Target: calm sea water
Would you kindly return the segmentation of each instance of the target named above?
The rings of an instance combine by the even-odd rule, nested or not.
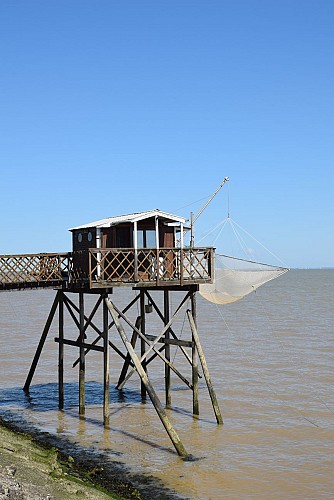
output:
[[[216,306],[198,297],[198,328],[212,379],[224,419],[224,426],[217,426],[204,379],[200,383],[200,419],[192,419],[192,393],[173,375],[172,407],[168,414],[188,452],[200,460],[184,463],[176,454],[150,402],[142,405],[137,376],[132,377],[121,394],[114,389],[122,364],[120,357],[111,352],[111,422],[109,431],[104,429],[102,423],[102,360],[100,352],[87,355],[86,420],[78,419],[77,368],[71,368],[77,354],[77,348],[65,347],[65,412],[57,411],[57,346],[52,339],[57,336],[57,320],[52,326],[33,381],[29,399],[21,391],[55,294],[53,290],[43,290],[0,293],[0,371],[0,413],[21,416],[39,428],[104,453],[112,460],[125,462],[133,471],[155,476],[184,497],[194,499],[330,499],[334,497],[334,332],[334,270],[293,270],[237,303],[225,306]],[[158,359],[150,365],[149,374],[163,402],[163,368]],[[128,304],[134,291],[121,289],[111,297],[118,306]],[[189,366],[180,352],[172,350],[172,360],[190,378]],[[175,328],[184,340],[191,334],[182,314]],[[148,317],[148,333],[154,334],[162,328],[152,313]],[[69,317],[65,329],[66,338],[75,338],[77,333]],[[171,307],[178,305],[182,294],[174,293]],[[112,340],[121,347],[117,332],[112,331]],[[94,331],[87,330],[88,342],[95,338]],[[90,297],[87,304],[88,310],[93,307],[94,299]],[[133,320],[137,314],[136,306],[129,315]],[[101,325],[101,313],[95,322]]]

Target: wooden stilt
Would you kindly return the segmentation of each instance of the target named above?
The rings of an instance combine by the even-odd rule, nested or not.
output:
[[[64,337],[64,308],[63,295],[62,291],[59,295],[59,306],[58,310],[59,316],[59,335],[58,358],[58,394],[59,408],[61,411],[64,407],[64,345],[63,341]]]
[[[161,340],[162,342],[166,339],[162,339],[164,333],[168,327],[176,317],[177,311],[173,316],[172,320],[169,321],[168,325],[164,328],[162,333],[151,342],[147,338],[152,336],[143,335],[141,331],[136,328],[126,316],[117,309],[114,304],[114,308],[118,314],[118,317],[120,317],[127,322],[128,325],[136,331],[139,336],[149,347],[142,358],[140,358],[140,361],[143,365],[143,360],[146,359],[147,355],[153,350],[157,356],[159,356],[174,372],[188,387],[192,389],[192,385],[175,367],[156,347],[157,342]],[[118,389],[122,389],[125,384],[129,379],[136,371],[136,367],[134,367],[128,374],[122,382],[118,387]],[[164,350],[163,346],[160,350]],[[154,358],[152,356],[150,359]]]
[[[145,334],[146,325],[145,308],[145,298],[144,291],[140,290],[140,304],[141,326],[141,330],[143,334],[144,336]],[[144,402],[146,399],[146,386],[142,378],[141,379],[141,397]],[[141,357],[143,358],[145,355],[146,346],[145,342],[143,338],[141,338]],[[142,365],[144,372],[147,372],[147,364],[145,359],[142,363]]]
[[[187,453],[178,435],[170,422],[164,409],[144,369],[141,363],[125,333],[124,329],[119,321],[117,312],[109,299],[106,299],[106,304],[115,323],[116,327],[125,346],[130,355],[132,360],[141,379],[157,412],[159,417],[165,428],[177,452],[181,457],[186,457]]]
[[[110,418],[110,369],[109,365],[110,361],[109,346],[109,338],[108,315],[108,309],[105,300],[103,302],[103,332],[104,362],[104,393],[103,414],[103,418],[104,426],[109,426]],[[108,298],[108,293],[103,294],[104,299]]]
[[[58,305],[60,294],[63,292],[59,291],[57,293],[50,312],[48,317],[43,331],[37,348],[26,380],[24,387],[24,391],[28,391],[38,363],[43,347],[51,325]]]
[[[80,346],[79,350],[80,352],[79,356],[80,360],[79,365],[79,415],[82,416],[85,414],[85,357],[84,353],[85,349],[83,345],[84,341],[84,293],[79,291],[79,329],[80,333],[79,338]]]
[[[165,393],[166,407],[171,407],[171,370],[169,365],[165,363]],[[170,317],[169,291],[164,289],[164,324],[167,325],[169,321]],[[165,348],[165,356],[168,361],[170,361],[170,344],[166,341]],[[165,339],[168,340],[170,339],[170,330],[168,329],[165,333]]]
[[[125,379],[127,372],[131,362],[131,358],[129,354],[130,353],[128,353],[125,358],[121,373],[117,384],[116,389],[120,388],[119,387]],[[134,349],[138,335],[138,334],[136,330],[134,328],[133,333],[131,339],[131,344]],[[141,326],[141,323],[142,319],[139,315],[136,320],[135,326],[138,330]]]
[[[219,407],[216,395],[212,384],[209,372],[207,366],[203,350],[202,349],[194,320],[192,314],[189,309],[187,312],[191,329],[192,331],[193,337],[199,357],[208,389],[216,418],[218,424],[223,424],[223,421]]]
[[[92,323],[91,322],[91,327],[98,333],[98,337],[91,343],[91,346],[94,346],[97,344],[99,340],[103,337],[103,333],[101,333],[97,327]],[[125,359],[125,357],[121,351],[109,340],[109,346],[118,354],[124,359]],[[136,297],[136,298],[132,300],[122,312],[124,313],[131,308],[138,299],[138,297]],[[77,307],[73,302],[68,300],[69,304],[73,307],[78,311],[80,310]],[[79,363],[80,359],[81,358],[77,358],[75,362],[72,364],[73,368]],[[85,353],[85,357],[88,353],[92,348],[93,347],[91,347],[90,348],[86,348]],[[109,330],[114,324],[113,320],[109,325]],[[87,321],[89,320],[84,316]]]
[[[192,374],[193,396],[193,415],[198,417],[199,413],[199,401],[198,380],[198,364],[197,357],[196,344],[193,333],[192,335]],[[196,294],[194,291],[191,295],[191,307],[192,315],[196,329],[197,309],[196,298]]]
[[[146,295],[149,299],[151,304],[163,322],[164,318],[157,305],[150,294],[146,290],[145,292]],[[179,348],[187,360],[190,365],[192,366],[192,359],[182,345],[179,345]],[[170,328],[169,331],[172,337],[176,340],[178,340],[177,336],[174,332],[172,328]],[[151,361],[156,358],[157,354],[155,354],[147,361],[147,365]],[[197,377],[202,378],[200,373],[199,372]]]

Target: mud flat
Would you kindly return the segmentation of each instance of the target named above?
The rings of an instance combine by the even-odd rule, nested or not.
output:
[[[0,499],[39,500],[87,499],[91,500],[118,499],[172,499],[181,498],[176,493],[166,489],[156,478],[133,474],[127,470],[125,464],[114,462],[109,462],[101,453],[97,455],[95,451],[85,449],[51,434],[40,431],[27,423],[16,424],[0,417]]]

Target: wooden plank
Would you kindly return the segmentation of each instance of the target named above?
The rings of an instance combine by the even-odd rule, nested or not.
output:
[[[156,312],[163,322],[163,316],[151,295],[148,291],[145,291],[146,296],[148,297]],[[183,346],[180,345],[180,349],[190,365],[192,366],[192,360],[188,354],[183,347]],[[170,332],[174,339],[179,340],[177,336],[174,332],[172,328],[170,328]],[[196,290],[191,288],[190,290],[185,290],[188,291],[198,291]],[[155,358],[156,356],[155,354],[148,362]],[[201,374],[198,374],[199,378],[201,378]]]
[[[129,354],[130,353],[128,353],[125,358],[121,373],[118,382],[116,386],[116,389],[118,389],[120,384],[122,383],[126,376],[129,367],[131,362],[131,358]],[[137,330],[133,330],[132,336],[130,342],[134,349],[136,342],[138,335],[136,331]],[[135,323],[136,328],[139,329],[141,326],[142,319],[141,316],[138,316]]]
[[[120,312],[114,304],[115,311],[127,322],[130,327],[134,329],[143,340],[149,345],[149,349],[146,351],[144,356],[142,356],[141,360],[146,359],[146,355],[153,349],[156,354],[162,359],[187,386],[192,389],[192,385],[190,383],[175,367],[171,362],[167,360],[165,356],[159,351],[161,350],[156,350],[154,343],[150,343],[143,334],[140,330],[138,330],[126,316],[120,313]],[[136,370],[135,366],[129,373],[126,377],[124,381],[120,384],[119,389],[121,389],[133,374]]]
[[[199,401],[198,374],[199,376],[198,367],[197,356],[196,345],[193,334],[192,337],[192,374],[193,396],[193,415],[198,416],[199,414]],[[196,293],[191,293],[191,305],[192,315],[196,329],[197,329],[197,314]]]
[[[103,335],[100,331],[95,325],[91,324],[92,328],[98,333],[98,337],[95,339],[91,345],[95,345],[102,337],[103,339]],[[122,312],[125,313],[129,309],[136,303],[139,298],[139,296],[137,296],[124,308]],[[113,348],[114,351],[118,353],[124,360],[126,356],[109,340],[109,346]],[[75,367],[79,362],[79,358],[73,363],[73,367]],[[108,328],[110,329],[114,324],[113,320],[109,325]],[[90,348],[85,351],[85,355],[89,352]],[[76,307],[74,303],[70,301],[71,304]]]
[[[63,294],[60,294],[59,299],[59,308],[58,306],[59,320],[58,319],[59,327],[58,329],[59,333],[59,340],[60,340],[58,348],[58,406],[61,411],[64,407],[64,346],[63,342],[64,336],[64,309]]]
[[[167,339],[163,337],[164,338],[159,339],[158,342],[166,344],[171,345],[181,346],[190,348],[193,346],[193,342],[191,341],[187,341],[175,339]],[[148,339],[146,340],[153,341],[158,337],[151,335],[147,335],[146,333],[146,337]]]
[[[168,409],[171,405],[171,370],[169,365],[165,363],[165,396],[166,406]],[[164,289],[164,324],[166,325],[169,323],[170,317],[169,291]],[[164,336],[165,344],[165,355],[166,359],[170,362],[170,342],[169,344],[170,338],[170,329],[167,329]]]
[[[146,329],[146,323],[145,300],[145,295],[142,289],[140,292],[140,303],[141,325],[141,330],[143,335],[145,335]],[[141,357],[145,359],[143,359],[142,364],[143,369],[147,374],[147,361],[144,357],[145,355],[146,345],[145,341],[142,336],[140,340],[141,342],[140,347],[141,353]],[[141,398],[144,403],[146,399],[146,386],[141,378]],[[121,383],[124,384],[127,379],[125,375],[123,382]],[[118,385],[121,387],[121,384]],[[135,328],[133,331],[135,332]]]
[[[202,367],[204,375],[213,407],[216,418],[218,424],[223,424],[223,421],[219,407],[216,395],[213,387],[205,358],[204,353],[202,349],[194,320],[190,310],[187,311],[187,312],[191,329],[193,334],[194,342],[195,340],[197,350]]]
[[[103,330],[104,338],[103,336],[104,364],[104,371],[103,369],[104,377],[104,391],[103,414],[103,422],[105,427],[108,427],[110,422],[110,369],[109,362],[110,364],[109,347],[109,341],[108,334],[109,336],[108,319],[108,309],[105,300],[103,300]],[[104,294],[104,299],[108,298],[108,294]]]
[[[184,446],[175,430],[170,422],[166,413],[140,361],[125,333],[125,332],[119,320],[117,312],[114,307],[113,303],[108,299],[106,299],[107,306],[111,314],[124,345],[129,353],[139,375],[145,386],[151,400],[156,410],[158,415],[168,434],[179,456],[186,457],[188,455]]]
[[[85,332],[84,331],[84,293],[80,291],[79,296],[79,333],[80,331],[79,340],[80,344],[79,349],[79,359],[80,357],[79,366],[79,415],[84,417],[85,411],[85,360],[84,349],[85,349],[83,345]]]
[[[80,348],[81,347],[85,347],[83,348],[88,349],[100,352],[104,352],[104,347],[102,346],[93,345],[85,342],[81,343],[80,340],[75,340],[65,339],[61,339],[57,336],[54,340],[55,342]]]
[[[58,291],[52,306],[43,331],[32,362],[26,381],[24,387],[24,391],[28,391],[38,363],[43,347],[51,325],[58,305],[60,294],[63,292]]]

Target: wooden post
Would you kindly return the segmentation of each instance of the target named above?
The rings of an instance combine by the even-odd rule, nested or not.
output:
[[[139,375],[158,414],[158,415],[166,430],[178,454],[183,457],[187,457],[187,453],[178,435],[170,422],[164,409],[144,369],[139,359],[125,333],[124,329],[119,320],[118,315],[111,301],[107,298],[106,303],[115,323],[117,329],[126,348],[129,353]]]
[[[64,346],[63,342],[64,336],[64,309],[63,292],[60,292],[59,297],[59,307],[58,311],[59,315],[59,335],[58,358],[58,390],[59,408],[61,411],[64,407]]]
[[[171,407],[171,370],[167,363],[165,366],[165,393],[166,407]],[[164,289],[164,325],[168,325],[170,318],[169,291]],[[170,361],[170,344],[166,341],[165,348],[165,356],[168,361]],[[170,330],[165,331],[165,339],[170,340]]]
[[[109,337],[108,314],[108,310],[106,300],[108,297],[108,292],[103,294],[105,300],[103,302],[103,336],[104,358],[104,393],[103,414],[103,418],[104,426],[109,426],[110,418],[110,369],[109,362],[110,364],[109,345]]]
[[[52,322],[59,302],[59,297],[62,292],[58,290],[50,312],[48,317],[43,331],[37,348],[26,380],[24,387],[24,391],[28,391],[38,363],[44,344],[50,328]]]
[[[194,320],[192,316],[191,311],[188,310],[187,312],[193,336],[193,337],[202,367],[204,375],[210,396],[215,414],[216,418],[218,424],[223,424],[223,421],[219,407],[216,395],[212,384],[209,372],[207,366],[203,350],[202,349],[198,335],[196,326]]]
[[[194,335],[192,333],[192,374],[193,396],[193,415],[198,417],[199,413],[199,401],[198,380],[198,364],[197,357],[196,344],[194,339]],[[197,328],[197,313],[196,292],[191,292],[191,306],[192,316],[194,320],[195,327]]]
[[[141,332],[145,335],[146,324],[145,311],[145,295],[143,290],[141,290],[140,293],[140,304],[141,326]],[[141,395],[142,401],[146,401],[146,387],[141,377]],[[146,351],[146,346],[145,342],[142,338],[141,341],[141,356],[144,356]],[[142,363],[142,365],[144,372],[147,372],[147,364],[145,359]]]
[[[124,362],[119,379],[117,384],[116,389],[119,389],[119,387],[125,379],[129,367],[131,362],[131,358],[128,352],[127,354],[124,361]],[[131,339],[131,344],[133,348],[135,347],[138,335],[137,331],[134,328]],[[138,316],[135,323],[135,328],[138,329],[141,327],[141,323],[142,317]]]
[[[82,416],[85,414],[85,350],[83,345],[84,341],[84,294],[81,290],[79,293],[79,331],[80,329],[79,340],[80,345],[79,350],[79,359],[80,357],[79,366],[79,415]]]

